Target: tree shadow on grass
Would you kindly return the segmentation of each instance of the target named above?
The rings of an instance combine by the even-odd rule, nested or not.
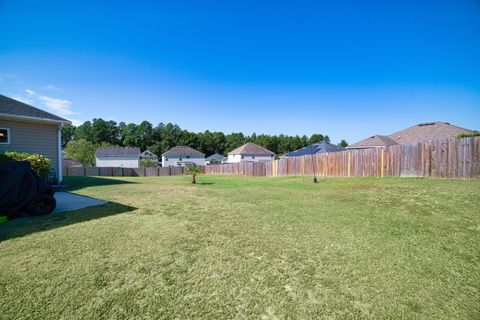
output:
[[[103,177],[81,176],[74,176],[70,177],[65,177],[63,181],[63,188],[59,188],[58,191],[72,191],[82,189],[88,187],[103,186],[123,184],[136,184],[137,182],[125,180],[120,177],[105,178]]]
[[[20,237],[61,227],[92,220],[129,212],[137,209],[137,208],[113,202],[108,202],[102,205],[89,207],[82,209],[68,212],[49,214],[49,215],[34,217],[29,216],[21,218],[14,219],[0,225],[0,243],[5,240]]]
[[[196,182],[197,185],[212,185],[215,183],[211,182]]]

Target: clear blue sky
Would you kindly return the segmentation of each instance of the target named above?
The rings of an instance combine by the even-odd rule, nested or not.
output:
[[[173,122],[188,130],[280,134],[311,134],[315,132],[327,134],[336,142],[343,138],[353,142],[374,134],[386,134],[420,122],[445,121],[472,129],[480,129],[480,0],[392,1],[85,1],[40,1],[0,0],[0,92],[23,100],[76,121],[90,120],[95,117],[137,123],[145,119],[156,125],[160,122]]]

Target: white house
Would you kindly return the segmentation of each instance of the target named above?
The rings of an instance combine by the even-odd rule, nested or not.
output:
[[[162,154],[162,167],[178,166],[199,165],[205,165],[205,155],[199,151],[187,146],[177,146],[173,148]]]
[[[140,148],[136,147],[100,147],[96,149],[95,155],[96,163],[96,167],[117,167],[134,168],[138,168],[139,166]]]
[[[247,161],[262,161],[273,160],[275,153],[269,150],[254,143],[249,142],[239,147],[228,153],[228,162],[231,163]]]

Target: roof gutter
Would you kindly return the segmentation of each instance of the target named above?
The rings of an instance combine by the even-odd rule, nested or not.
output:
[[[70,124],[73,122],[66,120],[57,120],[45,118],[29,117],[31,116],[14,115],[10,114],[0,113],[0,118],[4,118],[17,120],[31,122],[49,123],[52,124]]]

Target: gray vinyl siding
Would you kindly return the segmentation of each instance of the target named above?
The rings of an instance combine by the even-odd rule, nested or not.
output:
[[[43,155],[51,160],[52,167],[53,165],[58,175],[58,155],[57,157],[58,149],[58,124],[48,124],[24,122],[15,121],[4,119],[0,119],[0,128],[10,128],[10,144],[0,144],[0,152],[11,151],[34,153],[37,153]]]

